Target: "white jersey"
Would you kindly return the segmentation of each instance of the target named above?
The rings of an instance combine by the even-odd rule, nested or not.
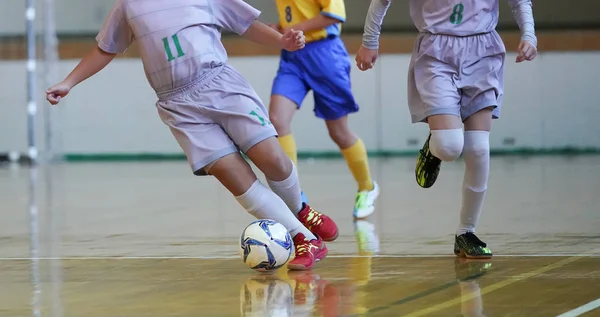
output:
[[[494,30],[497,26],[499,18],[499,0],[410,0],[410,13],[412,21],[420,33],[442,34],[456,36],[469,36],[477,34],[488,33]],[[363,38],[363,46],[372,49],[378,48],[378,40],[381,30],[381,25],[392,0],[372,0],[365,23],[365,30]],[[531,0],[507,0],[522,33],[522,40],[526,40],[537,46]]]
[[[499,5],[498,0],[410,0],[410,15],[413,22],[418,31],[423,33],[442,34],[458,36],[466,36],[490,32],[495,29],[498,23],[499,11]]]
[[[117,0],[96,39],[100,49],[109,53],[123,53],[134,40],[138,42],[147,79],[154,90],[158,93],[180,87],[200,77],[212,68],[225,64],[227,60],[227,53],[221,42],[221,29],[227,29],[242,35],[258,17],[261,12],[241,0]]]

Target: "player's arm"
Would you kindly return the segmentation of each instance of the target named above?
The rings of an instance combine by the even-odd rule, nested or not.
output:
[[[78,84],[99,72],[113,60],[116,54],[108,53],[103,51],[96,45],[79,63],[67,77],[61,82],[49,88],[46,92],[48,101],[54,105],[58,103],[60,99],[66,96],[70,91],[74,87]]]
[[[282,35],[277,31],[263,23],[257,20],[261,12],[242,0],[229,0],[227,1],[218,1],[214,11],[216,23],[219,26],[234,32],[239,35],[249,40],[259,44],[275,47],[291,51],[297,50],[303,48],[305,44],[305,39],[302,31],[291,31]]]
[[[298,23],[292,26],[294,29],[304,31],[302,32],[307,32],[324,29],[332,25],[340,23],[344,23],[346,19],[345,6],[343,0],[318,0],[321,7],[321,13],[315,17]]]
[[[49,88],[46,92],[48,101],[53,105],[58,104],[60,100],[68,94],[72,88],[100,71],[110,63],[118,53],[123,53],[133,41],[133,34],[127,23],[124,12],[123,0],[117,0],[114,5],[96,39],[98,43],[79,63],[69,75],[61,82]]]
[[[379,39],[381,31],[381,27],[386,14],[392,0],[371,0],[371,1],[365,22],[362,44],[356,57],[357,66],[359,69],[364,71],[372,68],[377,60],[379,45]]]
[[[73,70],[63,81],[63,83],[68,84],[71,88],[99,72],[104,68],[114,59],[117,54],[109,53],[102,50],[96,45],[80,62]]]
[[[379,48],[379,39],[381,31],[381,27],[386,14],[392,0],[372,0],[370,4],[369,8],[365,22],[364,30],[362,42],[362,46],[368,49],[375,50]]]
[[[338,17],[334,17],[321,14],[314,18],[303,21],[292,26],[293,29],[300,30],[304,32],[308,32],[316,30],[320,30],[328,27],[332,25],[345,22],[345,20]],[[285,32],[287,29],[282,30]]]
[[[305,39],[302,31],[289,30],[283,35],[271,27],[259,21],[254,21],[242,35],[245,38],[253,42],[264,45],[275,47],[286,50],[293,51],[303,48],[305,44]]]
[[[531,0],[507,0],[512,10],[515,19],[521,31],[521,41],[518,50],[517,62],[521,62],[526,60],[531,61],[537,56],[537,38],[535,34],[535,24],[534,20]]]
[[[59,101],[68,94],[73,87],[102,70],[106,66],[113,60],[116,54],[107,53],[103,51],[96,45],[79,63],[67,77],[61,82],[49,88],[46,92],[48,101],[53,105],[58,104]]]

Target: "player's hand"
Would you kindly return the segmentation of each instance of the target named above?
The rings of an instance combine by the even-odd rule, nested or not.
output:
[[[521,41],[517,51],[518,53],[516,58],[516,62],[519,63],[525,61],[532,61],[537,55],[537,49],[533,44],[528,41]]]
[[[46,90],[47,100],[50,104],[55,105],[59,103],[61,99],[65,97],[70,92],[71,88],[72,87],[62,81],[61,83],[55,85],[51,87]]]
[[[295,51],[301,49],[305,47],[305,37],[303,32],[291,29],[284,33],[281,40],[283,49],[290,51]]]
[[[355,59],[357,64],[357,66],[360,70],[365,71],[374,67],[376,61],[378,57],[378,50],[368,49],[361,45]]]

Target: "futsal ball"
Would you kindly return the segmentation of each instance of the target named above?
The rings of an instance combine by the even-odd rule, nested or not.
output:
[[[286,264],[289,260],[293,251],[293,244],[291,236],[283,225],[272,220],[264,219],[257,220],[249,224],[244,230],[241,236],[240,243],[240,254],[243,260],[251,269],[264,272],[275,270]]]

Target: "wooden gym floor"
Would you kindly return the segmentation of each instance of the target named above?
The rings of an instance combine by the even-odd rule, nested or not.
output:
[[[341,159],[300,163],[301,181],[312,205],[333,217],[340,224],[340,240],[328,244],[331,254],[310,272],[289,272],[282,270],[271,276],[250,271],[237,257],[238,235],[251,219],[213,179],[192,177],[185,162],[147,163],[68,163],[33,170],[16,166],[0,167],[0,316],[124,316],[128,317],[203,316],[513,316],[600,316],[600,171],[600,156],[572,157],[493,157],[488,197],[478,231],[496,255],[491,261],[464,261],[451,256],[453,233],[457,224],[463,163],[444,164],[438,183],[428,191],[415,185],[412,158],[371,160],[373,175],[382,189],[377,211],[371,218],[354,224],[351,215],[355,186]]]

